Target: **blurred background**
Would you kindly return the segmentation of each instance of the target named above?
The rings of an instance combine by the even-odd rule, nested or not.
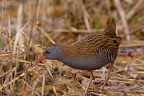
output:
[[[40,57],[43,51],[50,43],[54,43],[68,45],[73,43],[78,40],[85,35],[91,32],[99,32],[104,30],[108,16],[112,15],[115,17],[117,25],[117,33],[123,40],[120,46],[119,50],[119,54],[114,66],[109,82],[109,85],[105,86],[104,91],[99,91],[99,87],[96,87],[96,84],[100,82],[102,78],[102,73],[106,74],[109,66],[94,71],[94,80],[90,88],[91,91],[89,96],[144,96],[144,29],[144,0],[1,0],[0,3],[0,96],[80,96],[76,94],[82,94],[89,80],[89,74],[85,71],[81,71],[73,69],[65,65],[58,61],[52,60],[47,60],[41,63],[37,66],[31,69],[30,67],[34,64],[38,57]]]

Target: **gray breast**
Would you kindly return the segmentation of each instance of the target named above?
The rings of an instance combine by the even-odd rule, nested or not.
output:
[[[111,54],[112,53],[108,50],[104,49],[98,49],[96,52],[96,54],[92,56],[80,56],[75,58],[73,57],[74,58],[70,57],[64,57],[60,59],[60,61],[69,66],[76,69],[85,70],[94,70],[98,69],[107,64],[110,62],[112,61],[110,60],[115,60],[117,53],[115,56]]]

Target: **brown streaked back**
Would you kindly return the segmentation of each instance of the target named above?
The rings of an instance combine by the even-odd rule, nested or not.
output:
[[[61,48],[65,54],[66,55],[70,57],[86,56],[92,56],[94,55],[96,50],[100,48],[102,48],[109,49],[113,51],[117,51],[118,49],[118,47],[121,42],[121,38],[117,37],[115,37],[111,38],[110,36],[106,35],[103,33],[93,33],[89,34],[85,36],[81,39],[73,44],[69,46],[62,46]]]

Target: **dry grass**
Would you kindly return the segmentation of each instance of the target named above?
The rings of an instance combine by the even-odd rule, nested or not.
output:
[[[120,47],[119,55],[115,63],[111,77],[109,81],[109,85],[105,86],[103,91],[100,91],[100,87],[95,87],[101,80],[101,78],[107,71],[108,66],[105,68],[93,71],[95,78],[90,88],[89,96],[144,96],[144,36],[143,23],[144,19],[143,10],[142,4],[143,0],[136,1],[134,0],[125,0],[123,1],[117,0],[110,2],[112,0],[107,0],[103,1],[99,0],[20,0],[22,1],[14,0],[1,0],[0,3],[0,70],[0,96],[78,96],[83,93],[86,86],[89,80],[89,75],[87,71],[81,71],[73,69],[57,61],[47,60],[35,67],[31,68],[37,58],[38,58],[49,43],[70,44],[74,42],[86,34],[90,32],[94,32],[103,31],[107,18],[109,14],[113,14],[116,19],[117,23],[118,34],[123,37],[123,41]]]

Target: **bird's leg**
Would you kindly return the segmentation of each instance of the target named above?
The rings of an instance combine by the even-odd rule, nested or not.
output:
[[[85,91],[84,96],[87,96],[87,93],[90,85],[93,79],[93,75],[92,71],[88,71],[90,72],[90,80]]]
[[[108,73],[108,74],[105,81],[103,83],[101,90],[103,89],[105,85],[108,81],[110,77],[110,73],[112,69],[113,65],[114,62],[112,62],[110,63],[110,67]]]

